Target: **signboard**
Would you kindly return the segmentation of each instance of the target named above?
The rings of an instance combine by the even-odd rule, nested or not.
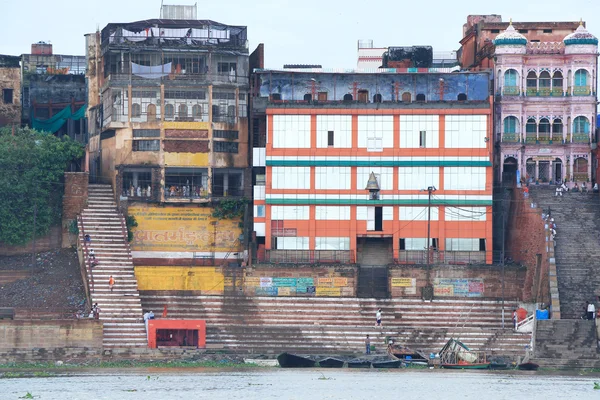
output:
[[[274,287],[257,287],[255,290],[255,294],[258,296],[277,296],[278,294],[278,288]]]
[[[413,279],[411,278],[392,278],[391,282],[391,286],[394,287],[409,287],[413,286]]]
[[[333,278],[333,286],[336,287],[344,287],[348,286],[348,279],[346,278]]]
[[[341,288],[325,287],[317,286],[316,289],[316,296],[324,296],[322,297],[330,296],[337,297],[341,296]]]
[[[333,278],[318,278],[318,286],[332,286],[333,284]]]
[[[435,285],[434,288],[434,296],[452,296],[454,295],[453,286],[449,285]]]
[[[469,278],[436,278],[434,281],[434,296],[477,297],[483,296],[484,290],[484,280],[479,278],[467,279]]]
[[[275,277],[273,278],[272,279],[272,286],[279,287],[296,287],[296,278],[279,278]]]
[[[275,237],[296,237],[297,235],[297,229],[295,228],[273,228],[271,231],[271,235]]]
[[[272,285],[272,278],[268,277],[261,277],[260,280],[260,287],[264,287],[263,288],[267,287],[271,287]]]
[[[278,292],[278,296],[287,296],[296,295],[296,288],[294,287],[279,287],[277,288]]]

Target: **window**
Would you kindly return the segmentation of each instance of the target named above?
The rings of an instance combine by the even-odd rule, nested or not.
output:
[[[217,141],[213,142],[214,146],[214,150],[212,151],[219,153],[238,153],[238,143],[236,142],[226,142]]]
[[[504,86],[507,87],[516,87],[517,85],[518,75],[517,71],[513,69],[510,69],[505,72],[504,77]]]
[[[546,118],[542,118],[539,123],[538,127],[538,131],[540,134],[544,134],[544,136],[548,136],[546,135],[550,133],[550,121]]]
[[[573,127],[573,133],[578,134],[589,134],[590,130],[590,126],[589,122],[587,118],[582,116],[581,116],[574,118]]]
[[[368,91],[366,90],[359,90],[358,93],[358,101],[361,103],[368,103]]]
[[[457,97],[457,100],[460,101],[466,101],[467,99],[467,95],[464,93],[459,93]]]
[[[2,92],[3,98],[3,102],[6,104],[12,104],[13,102],[13,89],[3,89]]]
[[[132,143],[132,150],[135,151],[159,151],[160,149],[160,140],[134,140]]]
[[[504,119],[504,128],[503,132],[507,134],[513,134],[518,132],[518,120],[517,118],[513,116],[509,116]]]
[[[585,70],[580,69],[575,72],[574,79],[574,85],[577,86],[587,86],[587,71]]]
[[[537,125],[535,120],[531,118],[527,120],[526,127],[526,133],[531,133],[535,134],[537,131]]]
[[[410,103],[412,101],[411,98],[411,93],[409,92],[404,92],[402,95],[402,102],[406,103]]]
[[[153,193],[152,187],[151,174],[150,170],[141,168],[136,168],[134,169],[129,169],[123,170],[122,177],[123,175],[123,194],[129,197],[144,197],[151,198]]]
[[[499,29],[491,29],[491,33],[493,34],[497,34],[501,32],[500,31]]]
[[[556,71],[553,76],[552,80],[553,80],[552,84],[553,88],[558,88],[562,90],[563,82],[563,76],[561,72],[560,71]]]
[[[233,62],[219,62],[217,65],[217,69],[219,74],[231,74],[235,75],[237,71],[237,63]]]
[[[345,94],[343,98],[343,101],[348,102],[353,101],[353,96],[350,94]]]
[[[240,169],[214,168],[212,178],[212,192],[214,196],[244,196],[244,182],[243,178],[244,170]]]
[[[166,104],[165,107],[165,117],[168,118],[173,118],[174,116],[174,105],[170,104]]]
[[[382,95],[380,94],[375,94],[373,97],[373,103],[381,103],[382,101]]]
[[[281,94],[279,93],[274,93],[272,94],[271,95],[271,101],[281,101],[282,99]]]
[[[334,146],[334,131],[328,131],[328,146]]]
[[[417,94],[416,99],[416,101],[426,101],[426,99],[425,94]]]
[[[239,135],[238,131],[236,130],[213,130],[213,138],[217,138],[233,140],[237,140]]]
[[[262,218],[265,217],[265,206],[263,205],[257,205],[256,208],[256,217]]]
[[[141,108],[140,104],[134,103],[132,105],[132,117],[140,117],[141,115]]]
[[[160,137],[160,129],[134,129],[133,132],[133,137],[135,138],[150,137]]]
[[[535,72],[534,71],[530,71],[527,76],[526,83],[527,81],[527,88],[530,89],[536,89],[537,87],[537,76]]]
[[[350,250],[350,237],[316,237],[315,242],[316,250]]]
[[[553,30],[551,29],[543,29],[543,33],[553,33]]]
[[[168,201],[171,198],[199,198],[208,196],[208,170],[200,168],[165,168],[165,197]]]
[[[156,121],[156,105],[152,104],[149,104],[146,109],[147,121],[150,122]]]
[[[198,119],[202,117],[202,107],[200,104],[196,104],[192,106],[192,116],[194,119]]]
[[[318,101],[327,101],[327,92],[318,92]]]
[[[526,29],[519,29],[518,32],[522,34],[524,34],[528,33],[528,30]]]
[[[420,131],[419,134],[419,147],[421,148],[425,148],[426,146],[427,141],[426,140],[426,131]]]
[[[553,121],[552,128],[552,132],[555,133],[563,133],[563,124],[561,119],[556,119]]]
[[[550,75],[548,71],[542,71],[539,77],[539,87],[542,88],[550,88],[551,83],[551,79]]]
[[[235,92],[220,92],[214,91],[212,94],[213,101],[214,100],[235,100]]]
[[[305,94],[303,98],[305,102],[306,101],[308,102],[312,101],[312,95],[310,94]]]
[[[183,104],[180,104],[178,108],[178,118],[183,119],[187,118],[188,114],[188,109],[187,105]]]

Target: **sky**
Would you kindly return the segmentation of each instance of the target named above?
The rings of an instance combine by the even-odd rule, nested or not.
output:
[[[251,52],[260,42],[265,44],[265,64],[267,68],[280,68],[285,64],[320,64],[326,68],[355,68],[357,59],[357,41],[361,39],[373,39],[375,47],[418,45],[432,45],[435,51],[457,50],[468,14],[500,14],[505,22],[511,18],[515,21],[578,21],[582,18],[586,21],[588,30],[600,37],[600,0],[594,0],[516,0],[488,1],[460,0],[456,1],[440,0],[415,1],[401,0],[299,0],[219,0],[198,2],[198,18],[214,20],[226,24],[247,26]],[[161,0],[89,0],[60,2],[43,0],[0,0],[0,54],[18,55],[30,52],[30,44],[40,41],[52,42],[54,54],[85,55],[85,34],[94,32],[112,22],[129,22],[159,17]],[[195,0],[167,0],[164,4],[178,4],[193,5]]]

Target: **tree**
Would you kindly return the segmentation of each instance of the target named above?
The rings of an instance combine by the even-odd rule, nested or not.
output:
[[[64,189],[63,182],[65,170],[71,162],[83,156],[84,152],[83,146],[67,137],[58,138],[50,134],[28,129],[16,129],[13,136],[11,128],[2,128],[0,132],[0,242],[17,245],[27,243],[32,237],[34,210],[36,208],[36,237],[47,233],[51,225],[60,222]]]

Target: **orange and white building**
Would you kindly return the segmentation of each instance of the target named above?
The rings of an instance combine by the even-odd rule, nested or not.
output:
[[[439,73],[425,69],[382,69],[378,74],[320,70],[255,70],[252,104],[254,211],[254,231],[258,260],[277,262],[330,262],[384,265],[392,262],[407,263],[433,263],[492,263],[492,188],[493,184],[492,107],[489,73]]]

